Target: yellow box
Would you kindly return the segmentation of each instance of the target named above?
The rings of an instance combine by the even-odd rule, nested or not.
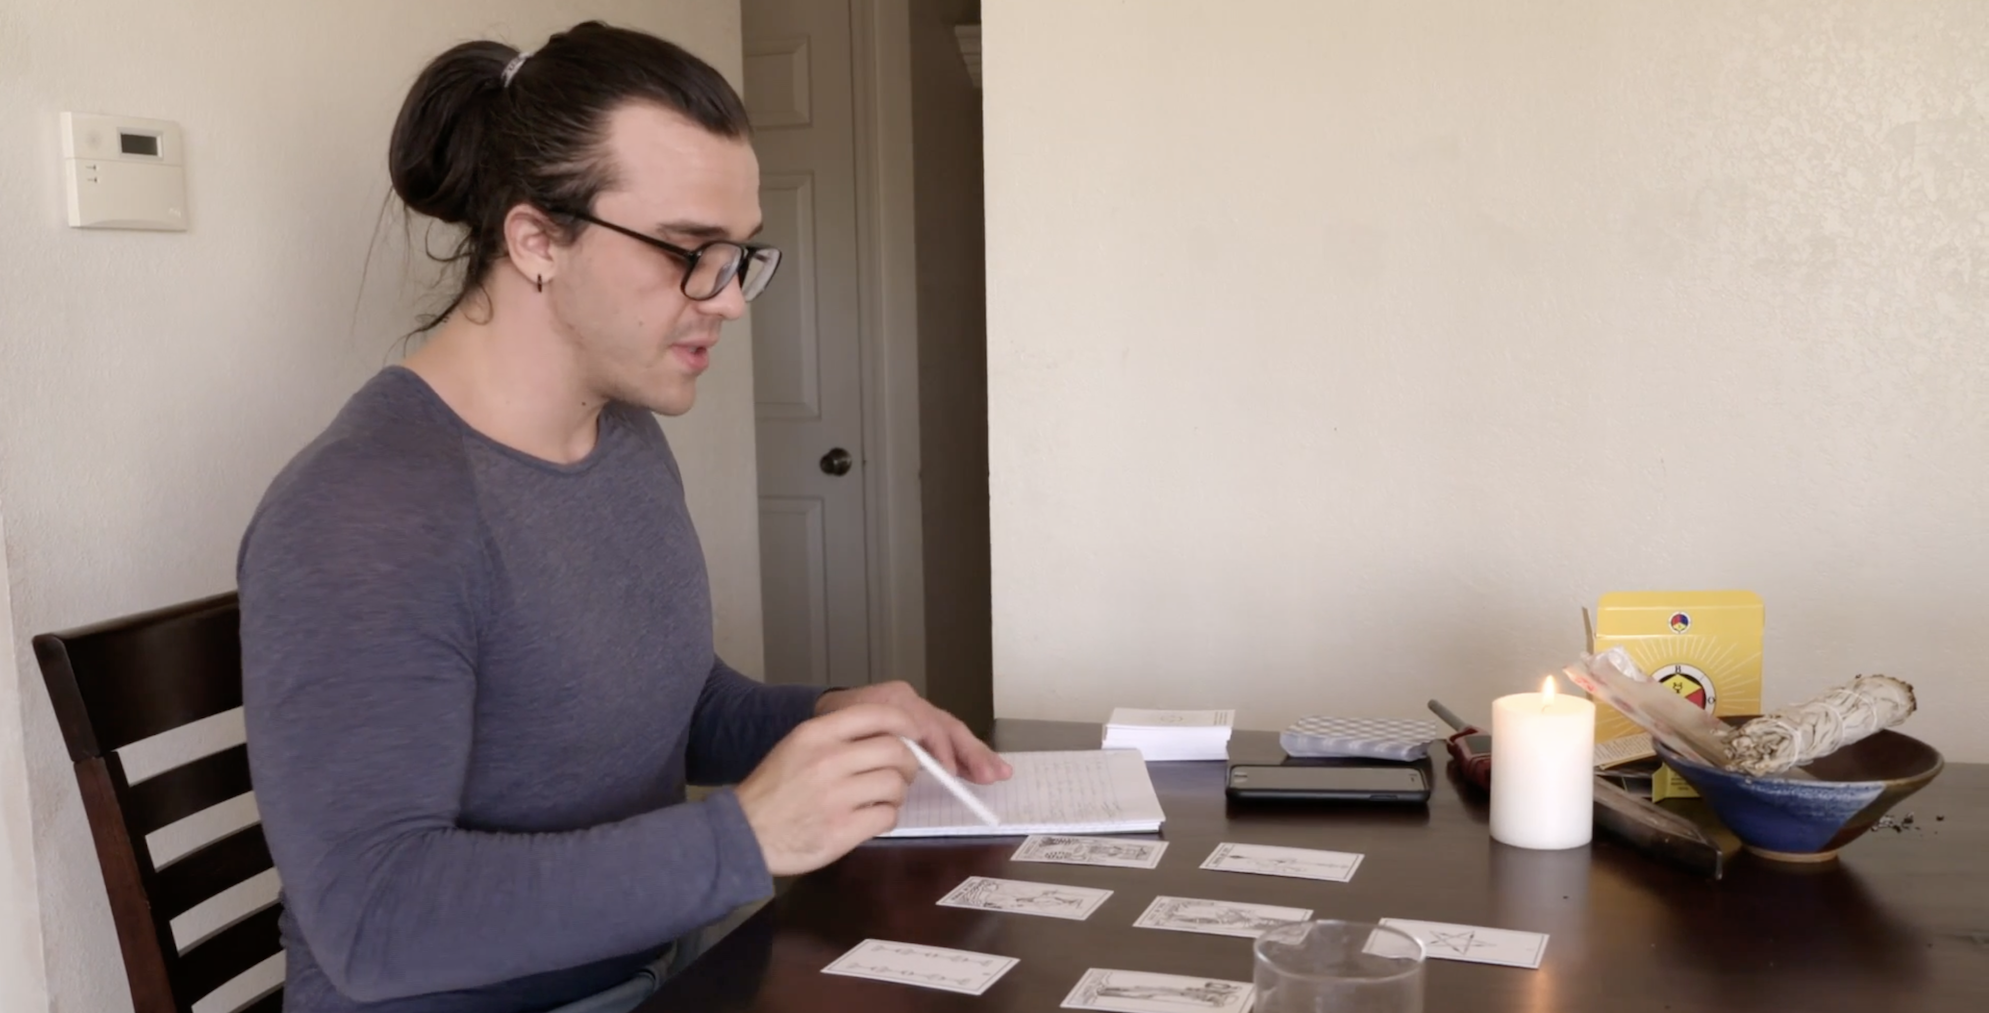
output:
[[[1720,716],[1760,714],[1762,694],[1762,644],[1766,610],[1758,594],[1744,591],[1703,591],[1695,592],[1619,592],[1602,595],[1596,618],[1594,651],[1599,652],[1621,646],[1642,671],[1669,688]],[[1642,731],[1619,712],[1598,702],[1596,741],[1607,741]],[[1653,783],[1653,798],[1694,797],[1696,793],[1668,769],[1660,769]]]

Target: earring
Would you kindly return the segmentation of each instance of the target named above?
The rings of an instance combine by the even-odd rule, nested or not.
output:
[[[543,292],[543,276],[535,276],[535,290],[541,293]]]

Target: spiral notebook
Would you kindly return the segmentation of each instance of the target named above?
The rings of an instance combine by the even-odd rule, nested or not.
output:
[[[992,785],[966,786],[1002,820],[998,827],[985,825],[929,775],[921,772],[909,789],[895,829],[881,836],[898,838],[949,836],[1024,836],[1034,834],[1140,833],[1158,831],[1165,818],[1139,751],[1116,749],[1002,753],[1015,771],[1009,780]]]

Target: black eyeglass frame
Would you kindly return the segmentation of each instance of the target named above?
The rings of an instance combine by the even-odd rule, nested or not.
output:
[[[743,297],[749,302],[761,294],[776,272],[782,258],[781,251],[776,247],[762,244],[742,243],[726,240],[713,240],[693,249],[686,249],[651,235],[603,220],[584,212],[567,210],[558,213],[612,231],[636,240],[679,258],[685,265],[680,290],[686,298],[700,303],[717,297],[736,281],[744,294],[746,268],[761,253],[771,253],[772,257],[766,264],[766,279],[757,291]],[[722,279],[708,295],[694,296],[687,287],[695,273],[699,262],[708,252],[717,247],[737,247],[741,252],[739,259],[733,267],[731,276]]]

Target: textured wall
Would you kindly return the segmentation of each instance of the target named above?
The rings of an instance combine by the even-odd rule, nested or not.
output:
[[[18,896],[28,865],[19,849],[30,811],[17,788],[28,785],[50,1008],[66,1013],[109,1013],[130,1008],[102,886],[69,767],[28,644],[31,635],[231,587],[235,547],[250,511],[275,470],[320,429],[354,388],[391,358],[421,293],[401,282],[409,265],[394,218],[374,233],[386,192],[385,142],[401,97],[422,63],[458,40],[491,35],[532,47],[554,30],[593,16],[674,36],[735,78],[741,66],[736,0],[665,4],[623,0],[265,3],[225,0],[149,5],[92,0],[13,0],[0,13],[0,302],[0,489],[17,679],[0,680],[0,813],[7,833],[0,866],[0,1011],[41,1009],[40,975],[18,964],[34,949],[33,898]],[[721,651],[747,671],[757,671],[761,654],[749,340],[743,327],[729,332],[696,413],[670,424],[711,560]],[[184,234],[77,232],[63,226],[57,115],[67,109],[176,119],[185,131],[192,230]],[[16,746],[17,714],[24,725],[26,776]]]
[[[1953,2],[1266,2],[1251,4],[1013,0],[985,11],[994,647],[998,714],[1099,720],[1112,705],[1234,705],[1259,728],[1312,712],[1418,715],[1431,695],[1483,719],[1491,696],[1528,687],[1579,649],[1579,607],[1606,590],[1749,587],[1769,602],[1765,696],[1778,705],[1866,671],[1915,681],[1926,709],[1908,727],[1962,760],[1989,760],[1977,723],[1989,708],[1982,598],[1989,557],[1989,417],[1980,404],[1989,358],[1989,3]]]

